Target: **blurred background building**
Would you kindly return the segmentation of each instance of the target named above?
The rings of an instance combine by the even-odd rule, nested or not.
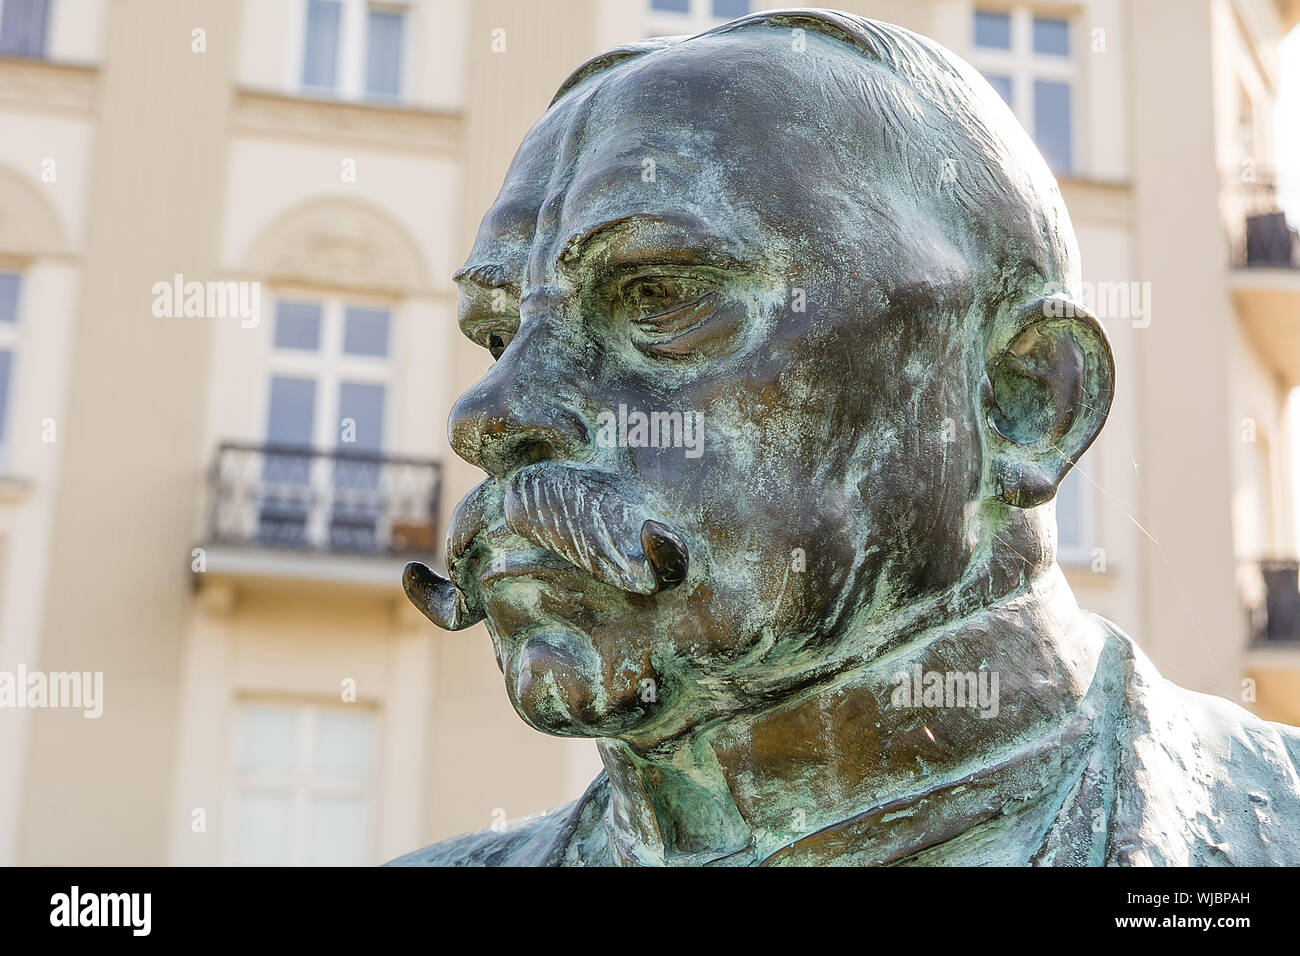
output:
[[[442,634],[407,605],[397,582],[407,557],[437,561],[449,509],[479,477],[448,451],[444,428],[451,401],[487,368],[487,356],[457,333],[451,280],[520,140],[572,67],[612,44],[646,36],[695,32],[763,6],[737,0],[0,0],[0,670],[103,671],[104,715],[88,721],[79,710],[0,709],[0,863],[112,864],[375,863],[437,839],[575,798],[599,767],[592,743],[548,738],[526,728],[509,707],[484,629]],[[1119,385],[1110,423],[1059,495],[1061,557],[1079,599],[1132,633],[1171,680],[1236,700],[1267,717],[1300,724],[1300,595],[1297,591],[1291,392],[1300,382],[1300,242],[1277,202],[1279,44],[1300,19],[1300,0],[838,0],[830,5],[898,23],[935,38],[979,67],[1022,119],[1057,172],[1082,246],[1084,277],[1115,343]],[[192,282],[218,294],[166,307],[155,288]],[[251,282],[259,283],[257,322],[231,305]]]

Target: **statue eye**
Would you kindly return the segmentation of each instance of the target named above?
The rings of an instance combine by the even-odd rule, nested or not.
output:
[[[622,285],[617,295],[622,316],[644,334],[651,337],[663,337],[678,334],[699,324],[708,314],[712,304],[710,299],[717,288],[712,282],[691,277],[672,275],[644,275],[630,279]]]

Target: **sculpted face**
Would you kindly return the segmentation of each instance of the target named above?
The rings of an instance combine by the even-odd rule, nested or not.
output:
[[[967,560],[965,513],[981,478],[964,349],[935,349],[935,327],[959,323],[969,304],[968,267],[936,223],[856,142],[843,142],[832,115],[790,116],[787,84],[800,84],[798,55],[782,54],[784,39],[758,34],[694,42],[604,75],[551,108],[522,144],[461,277],[461,327],[496,355],[496,365],[454,407],[450,432],[455,451],[491,476],[458,514],[452,576],[481,598],[512,702],[527,722],[554,733],[667,735],[768,692],[778,664],[791,685],[827,656],[857,615],[889,610],[950,582]],[[658,588],[641,531],[648,520],[671,530],[689,555],[683,582]],[[639,447],[635,413],[670,413],[696,428],[673,447]]]
[[[448,559],[460,619],[485,615],[511,701],[525,721],[552,734],[621,737],[644,746],[773,698],[873,652],[872,627],[950,588],[965,572],[977,547],[981,488],[988,482],[986,345],[974,320],[986,282],[971,264],[978,250],[951,222],[951,202],[870,145],[882,122],[865,101],[828,90],[817,69],[849,69],[908,99],[901,81],[833,37],[809,34],[806,51],[793,51],[786,31],[751,30],[701,37],[618,66],[578,85],[547,112],[524,140],[459,277],[461,329],[496,357],[490,372],[456,402],[449,429],[454,450],[489,476],[459,507],[449,534]]]

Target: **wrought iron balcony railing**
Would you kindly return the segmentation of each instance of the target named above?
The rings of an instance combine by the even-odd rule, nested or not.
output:
[[[1250,577],[1258,581],[1258,586],[1250,588],[1254,596],[1247,599],[1254,641],[1258,644],[1300,643],[1300,562],[1293,560],[1265,560],[1249,566]]]
[[[437,521],[441,474],[441,464],[432,460],[388,456],[380,453],[340,450],[328,453],[305,447],[224,443],[219,448],[211,470],[211,542],[218,544],[371,555],[432,555],[438,547]]]
[[[1279,205],[1276,182],[1270,177],[1252,182],[1231,181],[1223,188],[1222,199],[1232,250],[1232,266],[1239,268],[1267,268],[1300,269],[1300,236]]]

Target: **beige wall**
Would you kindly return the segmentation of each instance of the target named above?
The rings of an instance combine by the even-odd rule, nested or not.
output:
[[[1256,699],[1249,707],[1268,719],[1300,727],[1300,668],[1294,648],[1283,648],[1277,649],[1257,648],[1251,650],[1247,656],[1244,677],[1253,682]]]
[[[1213,65],[1208,54],[1212,48],[1210,8],[1163,0],[1130,5],[1133,81],[1142,94],[1134,103],[1134,183],[1138,231],[1136,251],[1140,276],[1152,283],[1155,300],[1151,324],[1136,341],[1144,374],[1139,384],[1139,413],[1144,445],[1137,463],[1145,490],[1139,519],[1146,531],[1142,546],[1146,598],[1139,638],[1166,676],[1194,689],[1237,697],[1240,653],[1245,639],[1243,618],[1235,603],[1230,503],[1231,445],[1226,400],[1231,385],[1225,363],[1234,316],[1226,286],[1227,255],[1218,214],[1213,118],[1209,110],[1173,109],[1170,104],[1210,100]],[[1177,218],[1179,242],[1171,242],[1167,225]]]
[[[39,654],[42,601],[48,575],[51,539],[49,532],[64,445],[58,441],[60,423],[64,422],[72,331],[78,302],[91,152],[94,140],[94,103],[99,84],[94,71],[7,60],[0,67],[0,203],[0,268],[20,273],[22,280],[8,411],[8,457],[0,463],[0,549],[7,557],[0,571],[0,668],[11,672],[20,665],[33,666]],[[20,828],[31,711],[7,711],[0,720],[0,753],[9,756],[11,771],[0,777],[0,864],[14,861]],[[54,59],[93,59],[98,53],[98,31],[80,35],[68,21],[66,8],[50,26],[50,46]],[[86,23],[97,23],[100,3],[86,0]],[[53,443],[45,425],[54,422]]]
[[[31,723],[19,861],[68,863],[155,863],[163,859],[165,834],[156,823],[167,814],[177,702],[180,646],[188,599],[183,587],[185,543],[197,502],[192,474],[200,455],[209,330],[200,323],[155,320],[149,311],[151,283],[174,272],[210,273],[216,261],[216,235],[211,225],[220,215],[223,155],[219,138],[227,106],[237,24],[234,6],[212,0],[156,4],[140,1],[115,4],[109,24],[87,209],[86,258],[68,378],[67,412],[60,428],[63,460],[51,524],[51,581],[46,590],[38,662],[43,670],[88,670],[105,672],[105,712],[100,720],[86,720],[76,711],[37,710]],[[207,29],[208,53],[191,53],[190,30],[199,22]],[[154,148],[165,141],[187,144],[178,152]]]
[[[424,841],[427,798],[421,771],[429,755],[433,692],[436,685],[436,639],[425,621],[390,589],[257,584],[215,578],[204,580],[192,623],[185,668],[185,704],[176,755],[176,790],[171,812],[170,863],[188,865],[219,865],[229,860],[228,825],[234,720],[238,704],[249,701],[302,702],[323,706],[340,705],[345,687],[357,692],[347,705],[372,709],[378,718],[379,751],[373,782],[375,833],[371,863],[380,863]],[[206,811],[206,829],[197,833],[192,825],[196,808]]]

